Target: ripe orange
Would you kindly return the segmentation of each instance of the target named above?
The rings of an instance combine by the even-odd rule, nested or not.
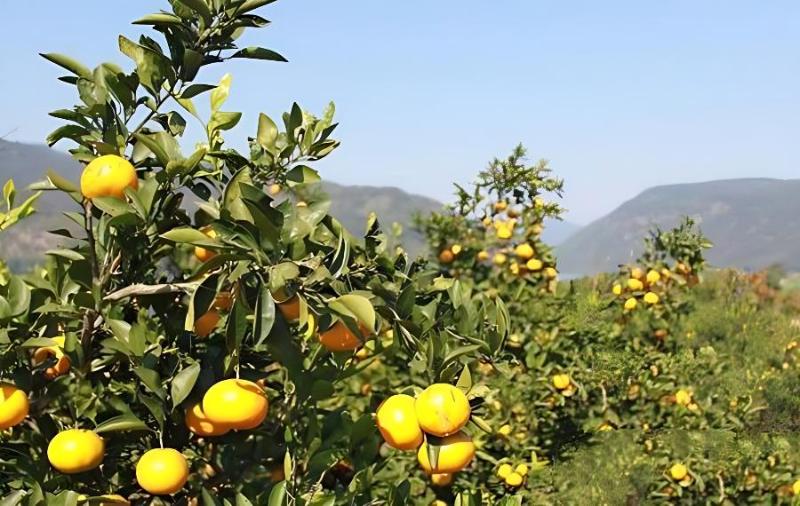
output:
[[[615,295],[621,295],[622,291],[622,287],[619,283],[615,283],[612,287],[612,293]]]
[[[199,337],[206,337],[215,329],[221,318],[218,310],[212,309],[195,321],[194,332]]]
[[[643,284],[639,279],[634,278],[630,278],[629,280],[628,278],[627,284],[628,288],[633,291],[637,291],[642,290],[644,285]]]
[[[543,262],[541,260],[534,258],[530,258],[526,263],[526,268],[531,271],[537,271],[541,270],[543,266]]]
[[[355,335],[346,324],[341,321],[337,321],[334,325],[327,330],[319,334],[319,339],[322,344],[327,350],[335,352],[346,351],[352,351],[362,345],[361,338]],[[363,334],[367,334],[366,329],[362,328]]]
[[[278,308],[281,313],[287,321],[292,322],[297,321],[300,317],[300,300],[297,294],[288,299],[278,303]]]
[[[82,429],[69,429],[58,433],[50,442],[47,451],[48,459],[53,467],[62,473],[69,474],[84,472],[98,467],[104,458],[105,447],[103,439],[93,431]]]
[[[71,361],[69,357],[63,353],[63,350],[56,346],[48,346],[35,349],[33,356],[33,361],[34,365],[38,365],[46,361],[52,357],[56,358],[56,363],[52,366],[47,368],[44,374],[47,379],[53,379],[59,376],[66,374],[69,370],[71,366]]]
[[[636,308],[637,306],[637,301],[635,298],[631,297],[626,300],[624,304],[624,309],[627,310],[632,310]]]
[[[433,485],[439,487],[443,487],[447,486],[451,484],[453,480],[453,474],[447,473],[440,474],[431,474],[431,481]]]
[[[644,295],[643,300],[647,303],[653,305],[658,303],[660,299],[658,295],[656,293],[652,292],[648,292]]]
[[[644,272],[641,268],[637,267],[634,267],[631,271],[631,278],[638,279],[636,280],[641,280],[644,276]]]
[[[482,262],[488,260],[490,256],[490,255],[487,251],[483,250],[477,254],[477,259]]]
[[[190,431],[200,436],[217,436],[227,434],[230,430],[230,426],[215,423],[207,417],[202,408],[202,403],[198,403],[185,411],[185,424]]]
[[[0,430],[4,430],[17,425],[23,421],[28,414],[29,410],[29,401],[26,392],[9,383],[0,383]]]
[[[679,481],[683,479],[687,476],[688,472],[687,468],[684,464],[680,463],[676,463],[671,466],[669,471],[670,475],[674,480]]]
[[[81,192],[85,198],[90,199],[98,197],[109,197],[124,198],[124,190],[127,188],[138,189],[138,178],[134,167],[128,160],[116,155],[104,155],[93,160],[86,166],[82,173],[80,183]]]
[[[418,422],[415,407],[415,401],[413,397],[403,394],[398,394],[390,397],[381,403],[376,412],[376,421],[380,432],[387,444],[399,450],[410,450],[418,448],[423,440],[423,434]]]
[[[557,374],[552,377],[552,384],[556,389],[563,390],[569,387],[571,383],[571,377],[567,374]]]
[[[441,437],[459,432],[469,420],[471,412],[470,406],[466,396],[462,391],[453,385],[442,383],[437,383],[426,388],[417,398],[415,404],[415,410],[420,427],[427,433]]]
[[[206,418],[215,424],[225,425],[231,428],[243,430],[252,429],[260,425],[266,417],[268,412],[268,401],[264,392],[257,384],[250,381],[233,378],[217,382],[204,395],[202,405]]]
[[[221,292],[216,295],[212,308],[222,311],[228,311],[232,307],[234,300],[233,294],[230,292]]]
[[[194,254],[197,259],[201,262],[205,262],[216,256],[216,252],[199,246],[195,246],[194,250]],[[207,236],[212,239],[216,238],[217,236],[216,232],[210,227],[205,227],[200,230]]]
[[[188,479],[189,473],[189,466],[183,454],[173,448],[157,448],[148,451],[142,455],[136,466],[136,479],[140,486],[149,493],[155,495],[171,495],[181,490]]]
[[[428,456],[428,443],[424,442],[420,447],[418,451],[418,460],[425,473],[432,474],[455,473],[462,470],[470,463],[474,456],[475,452],[475,447],[470,437],[463,432],[458,432],[449,436],[442,438],[437,460],[436,466],[432,466]]]
[[[534,249],[529,243],[523,243],[516,246],[515,251],[516,256],[521,259],[526,261],[534,256]]]
[[[505,479],[506,484],[512,487],[519,487],[523,481],[523,477],[515,472],[511,472]]]
[[[438,258],[441,263],[446,264],[452,263],[454,261],[455,257],[454,253],[449,249],[443,249],[439,254]]]

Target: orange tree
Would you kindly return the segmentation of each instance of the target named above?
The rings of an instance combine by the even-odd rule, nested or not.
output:
[[[364,241],[355,240],[328,211],[329,203],[315,184],[320,178],[311,165],[336,149],[332,104],[319,119],[294,104],[280,125],[262,113],[246,154],[227,146],[222,134],[238,124],[242,113],[223,110],[232,83],[229,75],[215,85],[194,82],[203,67],[233,59],[284,60],[277,52],[261,47],[237,48],[236,41],[244,30],[269,23],[254,12],[273,0],[170,0],[171,9],[146,16],[135,23],[152,27],[162,42],[145,34],[136,42],[120,36],[119,49],[134,62],[131,72],[109,62],[90,69],[63,54],[42,55],[68,72],[60,80],[76,88],[81,103],[51,114],[68,122],[50,135],[49,144],[70,139],[74,158],[86,164],[79,186],[52,171],[37,188],[68,193],[77,206],[64,214],[78,226],[56,231],[68,239],[68,247],[49,251],[42,267],[27,276],[10,276],[2,285],[0,360],[2,368],[0,490],[8,504],[309,504],[362,503],[389,497],[396,503],[407,502],[411,489],[407,477],[396,473],[398,461],[407,461],[382,445],[371,414],[383,398],[366,403],[347,384],[382,359],[389,368],[425,371],[413,381],[395,382],[383,395],[424,391],[414,403],[413,420],[424,434],[399,448],[421,449],[417,458],[428,473],[467,467],[474,449],[469,433],[482,424],[470,409],[481,403],[482,391],[471,391],[469,367],[479,356],[500,360],[509,318],[501,301],[442,277],[434,266],[388,253],[376,219],[371,219]],[[184,153],[179,141],[187,126],[187,117],[198,122],[205,137],[191,153]],[[204,120],[194,103],[205,95],[210,98],[209,116]],[[443,392],[460,393],[459,404],[442,406]],[[396,442],[392,426],[380,426],[388,442]],[[452,417],[452,424],[437,424],[437,416]]]

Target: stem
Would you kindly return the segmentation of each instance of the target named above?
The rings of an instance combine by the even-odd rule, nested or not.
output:
[[[92,219],[92,204],[90,199],[85,199],[84,204],[84,219],[85,229],[87,236],[87,240],[89,248],[89,257],[94,284],[98,284],[100,279],[99,270],[96,255],[96,245],[93,232]]]

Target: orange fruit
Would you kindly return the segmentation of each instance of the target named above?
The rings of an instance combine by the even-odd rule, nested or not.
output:
[[[99,197],[109,197],[124,198],[124,190],[127,188],[138,189],[138,178],[134,167],[128,160],[116,155],[104,155],[93,160],[83,170],[80,181],[81,194],[88,199]]]
[[[340,321],[338,321],[327,330],[319,334],[319,340],[326,349],[333,352],[348,351],[352,351],[362,345],[361,337],[354,334],[347,325]],[[367,333],[365,328],[362,328],[362,335]]]
[[[687,476],[688,472],[687,468],[684,464],[680,463],[676,463],[671,466],[669,471],[670,475],[674,480],[679,481],[683,479]]]
[[[189,466],[183,454],[173,448],[159,448],[150,450],[141,456],[136,466],[136,478],[139,485],[147,492],[154,495],[171,495],[181,490],[188,479],[189,473]]]
[[[300,301],[299,297],[296,293],[295,295],[288,299],[278,303],[278,308],[281,313],[287,321],[292,322],[297,321],[300,317]]]
[[[0,430],[4,430],[17,425],[23,421],[28,414],[29,410],[29,401],[26,392],[9,383],[0,383]]]
[[[93,431],[82,429],[69,429],[58,433],[50,442],[47,451],[48,459],[53,467],[62,473],[69,474],[84,472],[98,467],[104,458],[105,445],[103,439]]]
[[[208,418],[203,411],[202,407],[202,403],[198,403],[185,411],[185,423],[191,432],[200,436],[217,436],[227,434],[230,430],[230,426],[215,423]]]
[[[571,383],[571,379],[569,375],[565,374],[557,374],[552,377],[552,383],[554,387],[560,390],[565,389],[569,387]]]
[[[47,368],[44,374],[46,378],[53,379],[59,376],[66,374],[69,370],[71,366],[71,361],[69,357],[63,353],[63,350],[56,346],[48,346],[35,349],[33,356],[33,361],[34,365],[38,365],[46,361],[52,357],[56,358],[56,363],[52,366]]]
[[[213,251],[200,246],[195,246],[194,250],[194,254],[197,259],[201,262],[205,262],[216,256],[216,252]],[[212,239],[216,238],[217,236],[216,232],[210,227],[205,227],[200,230],[207,236]]]
[[[221,292],[217,294],[217,295],[212,306],[214,308],[221,311],[228,311],[232,307],[234,300],[232,292]]]
[[[221,381],[213,385],[204,395],[202,405],[206,418],[215,424],[224,425],[231,428],[243,430],[252,429],[260,425],[266,417],[268,412],[268,400],[263,390],[254,382],[234,378]]]
[[[451,250],[449,249],[443,249],[439,254],[438,258],[440,262],[444,264],[448,264],[453,262],[455,258],[455,256]]]
[[[453,480],[453,475],[449,473],[444,473],[440,474],[431,474],[431,481],[433,485],[439,487],[443,487],[447,486],[451,484]]]
[[[418,448],[423,440],[423,434],[418,422],[415,407],[415,401],[413,397],[403,394],[398,394],[390,397],[381,403],[376,412],[376,422],[381,434],[388,445],[400,450],[410,450]]]
[[[527,243],[523,243],[516,246],[515,250],[515,255],[519,258],[526,261],[532,258],[535,253],[533,247]]]
[[[431,465],[428,454],[428,443],[424,442],[420,447],[418,451],[418,460],[425,473],[432,474],[455,473],[464,469],[471,461],[475,454],[475,447],[470,437],[463,432],[459,432],[442,438],[435,467]]]
[[[469,420],[471,412],[470,406],[466,396],[462,391],[453,385],[442,383],[438,383],[429,386],[419,395],[415,402],[415,410],[419,424],[423,431],[436,436],[443,437],[460,431]]]
[[[215,329],[221,318],[219,313],[216,309],[212,309],[195,321],[194,332],[199,337],[206,337]]]
[[[477,259],[482,262],[487,260],[491,257],[490,256],[489,252],[482,250],[477,255]]]

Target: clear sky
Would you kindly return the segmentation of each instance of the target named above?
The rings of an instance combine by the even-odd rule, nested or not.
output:
[[[259,12],[274,23],[245,37],[244,45],[262,45],[280,51],[291,63],[247,62],[212,68],[200,75],[201,81],[214,83],[226,69],[234,75],[233,95],[226,109],[246,112],[241,126],[228,137],[253,135],[259,110],[276,117],[295,100],[309,110],[320,111],[328,100],[336,101],[342,148],[319,166],[325,178],[348,184],[392,185],[444,200],[452,194],[451,181],[467,182],[492,156],[505,154],[518,142],[524,142],[533,158],[548,158],[557,174],[566,179],[568,219],[580,223],[590,222],[651,185],[749,176],[800,178],[800,2],[793,0],[548,1],[542,0],[408,0],[400,2],[373,0],[281,0]],[[167,4],[166,0],[82,0],[78,1],[30,0],[0,2],[3,28],[0,32],[0,137],[38,143],[59,123],[46,112],[75,103],[71,88],[54,81],[61,71],[37,56],[37,52],[64,52],[91,66],[103,61],[128,62],[116,49],[116,34],[137,35],[139,29],[127,23]]]

